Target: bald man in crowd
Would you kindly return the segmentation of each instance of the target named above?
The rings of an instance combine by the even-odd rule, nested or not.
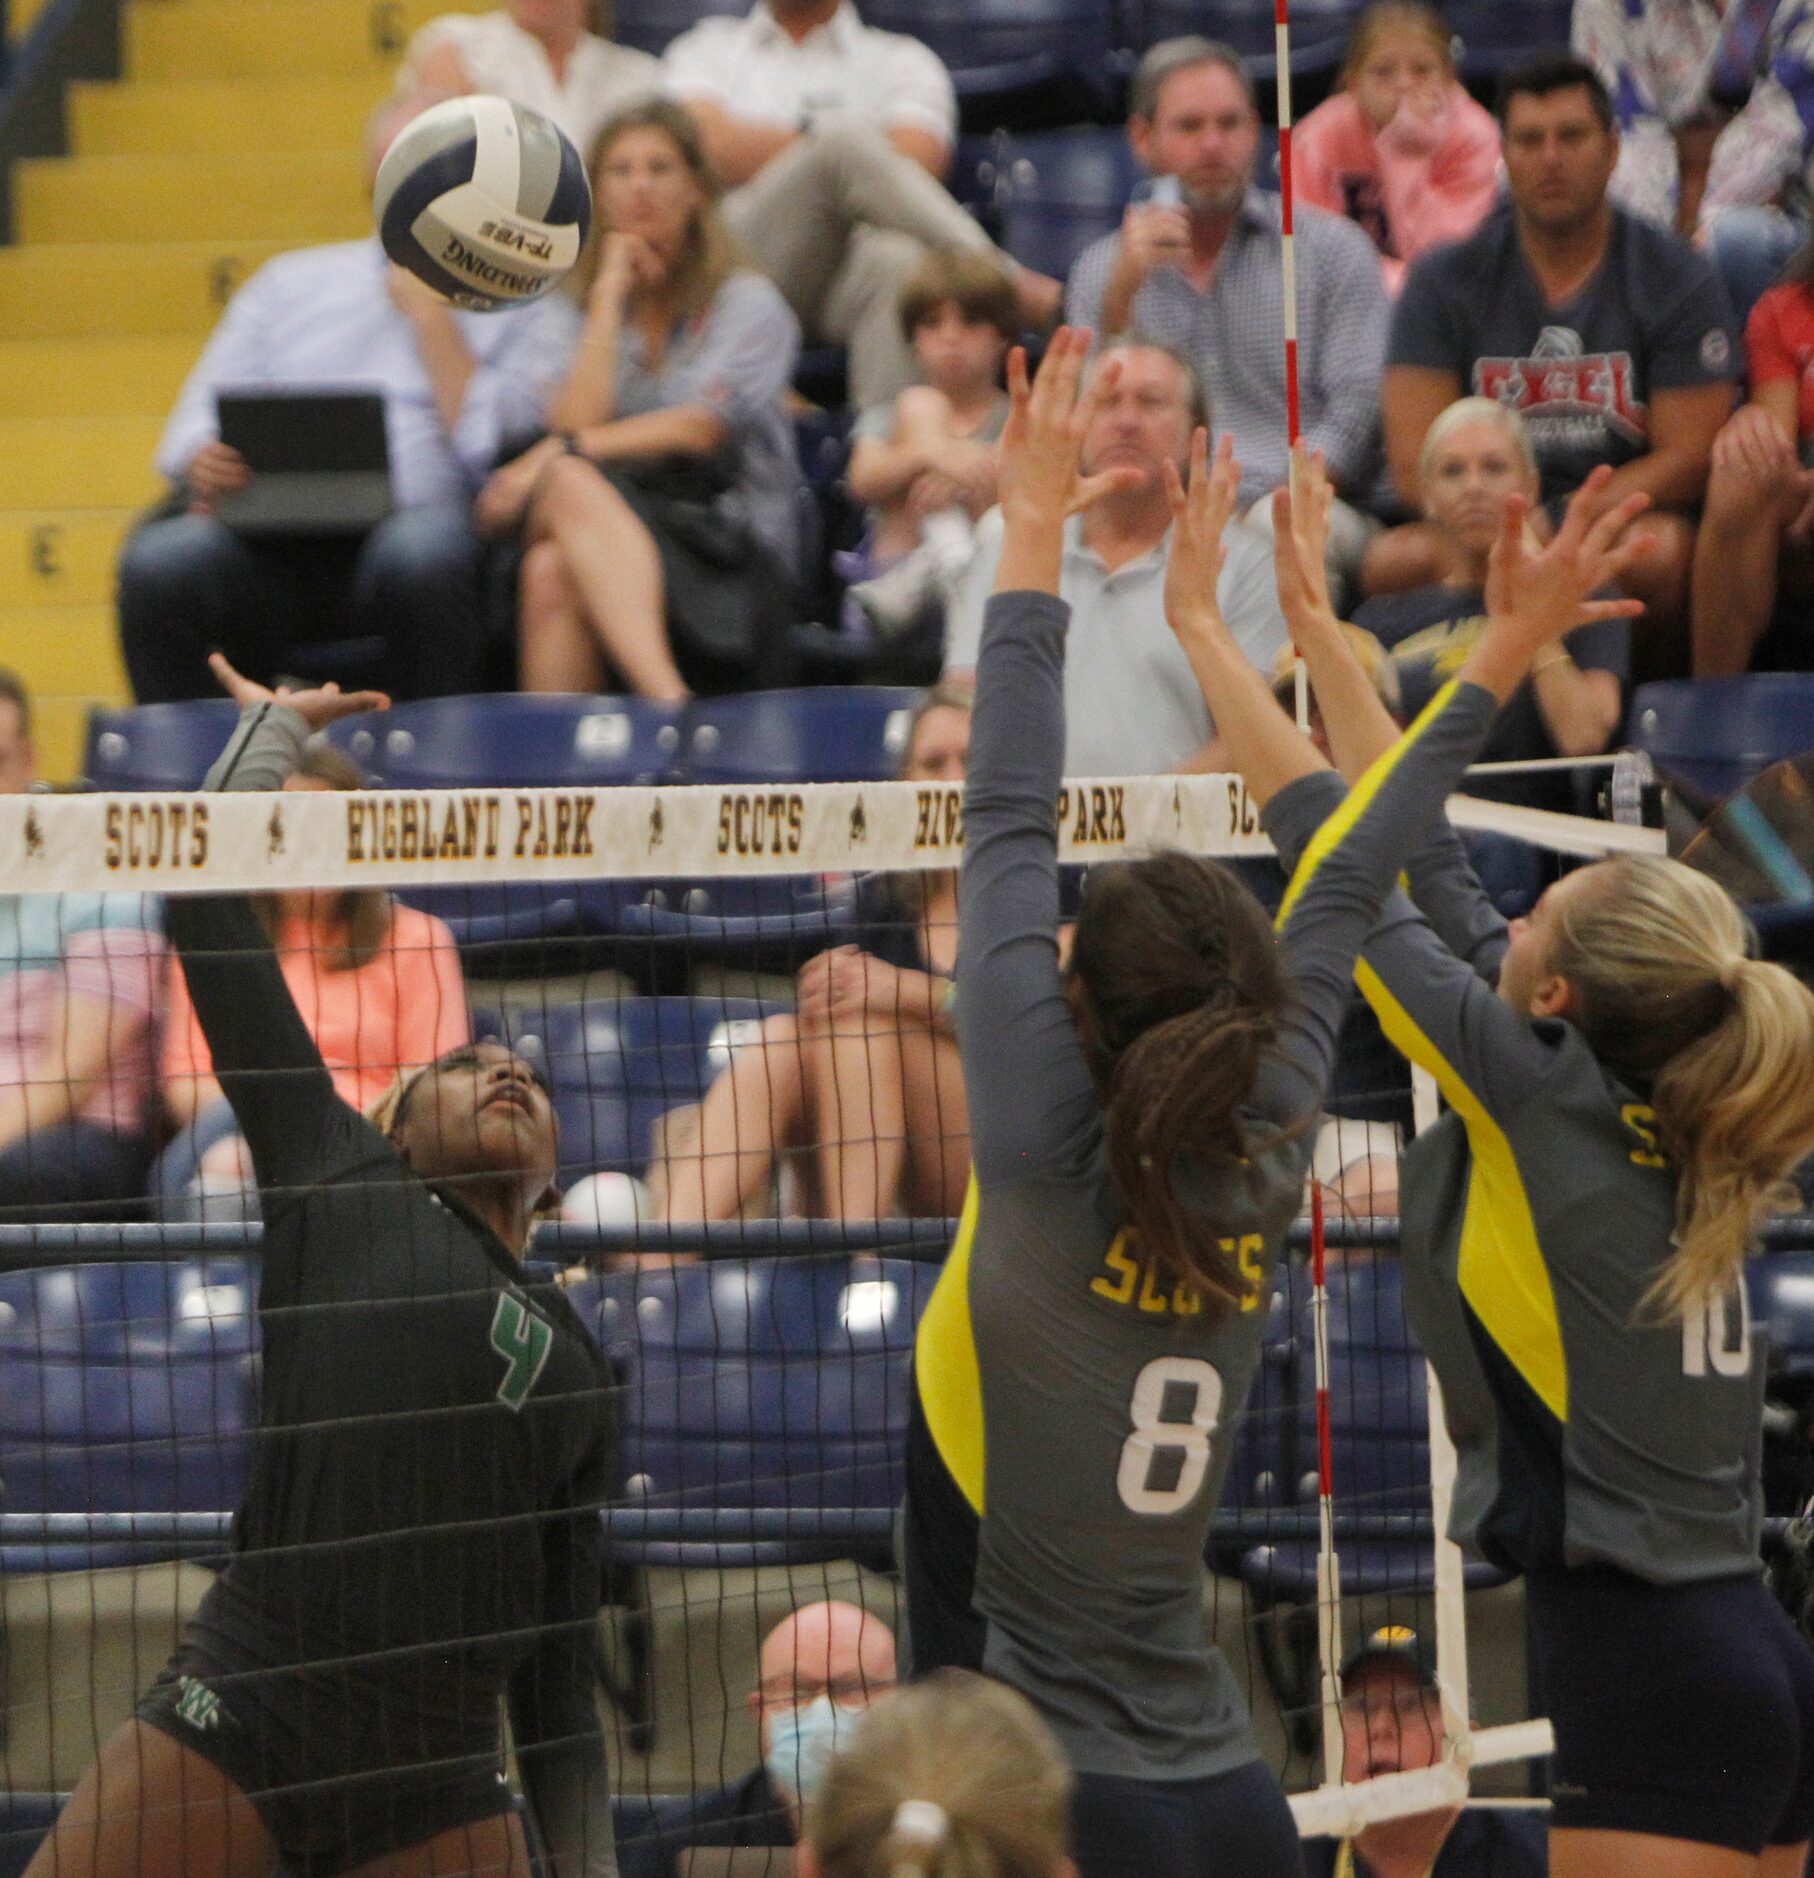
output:
[[[646,1836],[633,1827],[619,1836],[620,1878],[676,1878],[681,1852],[694,1847],[791,1847],[797,1840],[802,1809],[814,1800],[833,1751],[845,1745],[858,1718],[876,1696],[894,1687],[896,1676],[895,1640],[887,1624],[851,1603],[836,1601],[803,1605],[773,1629],[763,1643],[758,1662],[758,1686],[746,1698],[759,1726],[763,1762],[737,1784],[654,1803]]]

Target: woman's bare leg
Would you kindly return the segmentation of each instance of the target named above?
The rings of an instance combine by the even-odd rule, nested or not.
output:
[[[1709,1845],[1648,1834],[1602,1830],[1552,1830],[1549,1836],[1549,1868],[1552,1878],[1749,1878],[1760,1869],[1758,1860],[1744,1853]]]
[[[567,574],[563,552],[552,539],[534,541],[525,554],[519,580],[519,687],[527,693],[592,692],[600,690],[606,673],[600,647],[587,622],[577,594]]]
[[[669,702],[682,702],[691,694],[673,658],[665,623],[665,589],[659,554],[652,536],[628,504],[594,467],[576,456],[558,460],[544,475],[532,508],[531,535],[553,542],[561,552],[565,572],[611,664],[638,695]]]
[[[955,1217],[962,1210],[970,1169],[970,1145],[966,1095],[956,1038],[916,1027],[901,1033],[901,1059],[904,1085],[905,1157],[900,1202],[908,1217]]]
[[[1800,505],[1799,491],[1781,493],[1773,500],[1760,500],[1754,485],[1716,469],[1712,475],[1695,546],[1690,593],[1693,674],[1697,677],[1737,676],[1747,670],[1753,650],[1768,626],[1777,600],[1779,563],[1784,532]]]
[[[866,1013],[860,1020],[833,1018],[830,1033],[809,1040],[805,1049],[808,1103],[828,1216],[839,1219],[864,1220],[885,1217],[896,1205],[907,1153],[899,1023],[895,1019]]]
[[[800,1131],[807,1105],[796,1021],[789,1013],[765,1019],[758,1045],[738,1051],[701,1101],[697,1126],[684,1151],[670,1154],[665,1163],[665,1186],[657,1216],[666,1222],[733,1219],[772,1172],[778,1150]]]
[[[522,1823],[513,1812],[454,1828],[427,1841],[354,1868],[346,1878],[531,1878],[531,1865]]]
[[[115,1731],[75,1788],[56,1825],[27,1868],[26,1878],[148,1878],[155,1873],[187,1878],[264,1878],[277,1867],[277,1850],[250,1798],[214,1765],[161,1730],[134,1718]]]

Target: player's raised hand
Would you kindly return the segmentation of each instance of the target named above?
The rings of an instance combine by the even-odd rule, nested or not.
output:
[[[1056,332],[1036,374],[1029,383],[1024,349],[1014,348],[1008,359],[1009,416],[999,444],[998,498],[1006,521],[1060,523],[1113,491],[1138,484],[1139,471],[1120,467],[1087,477],[1078,470],[1084,440],[1104,395],[1119,377],[1120,361],[1110,358],[1083,387],[1091,339],[1090,329],[1065,326]]]
[[[1301,440],[1293,446],[1289,487],[1275,492],[1272,499],[1275,575],[1281,608],[1294,642],[1302,644],[1306,637],[1337,624],[1329,592],[1327,565],[1328,518],[1335,496],[1320,452],[1310,452]]]
[[[1613,472],[1603,464],[1597,467],[1570,500],[1562,523],[1549,543],[1540,545],[1526,526],[1528,501],[1516,495],[1505,500],[1499,535],[1490,557],[1485,599],[1490,618],[1530,642],[1533,652],[1586,622],[1639,616],[1643,603],[1625,598],[1595,600],[1595,591],[1616,581],[1640,548],[1629,527],[1650,505],[1650,496],[1641,492],[1609,504],[1604,493]]]
[[[1195,429],[1190,446],[1188,486],[1171,462],[1164,466],[1165,484],[1173,515],[1173,529],[1167,564],[1164,600],[1166,619],[1179,640],[1187,645],[1194,636],[1223,628],[1216,586],[1225,559],[1224,534],[1237,504],[1241,472],[1233,454],[1232,438],[1224,434],[1211,463],[1206,428]]]
[[[314,731],[341,718],[367,711],[389,709],[390,698],[378,690],[343,693],[335,682],[300,690],[266,687],[239,674],[224,656],[217,652],[209,655],[210,668],[219,682],[241,708],[265,702],[277,702],[297,711]]]

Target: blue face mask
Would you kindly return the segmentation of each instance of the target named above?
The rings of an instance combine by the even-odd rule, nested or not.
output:
[[[839,1709],[826,1694],[799,1707],[773,1713],[769,1722],[770,1742],[765,1763],[772,1782],[780,1791],[803,1806],[812,1804],[817,1798],[834,1754],[848,1745],[862,1719],[863,1710]]]

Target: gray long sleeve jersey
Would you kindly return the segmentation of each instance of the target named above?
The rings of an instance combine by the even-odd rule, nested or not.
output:
[[[1157,1780],[1206,1778],[1257,1756],[1234,1677],[1205,1637],[1203,1555],[1233,1432],[1254,1375],[1280,1242],[1300,1203],[1312,1122],[1327,1084],[1356,957],[1387,889],[1493,722],[1491,697],[1450,687],[1338,810],[1297,870],[1279,917],[1294,990],[1244,1109],[1250,1164],[1239,1175],[1175,1166],[1176,1188],[1237,1262],[1248,1291],[1239,1309],[1214,1317],[1196,1292],[1164,1282],[1141,1262],[1106,1170],[1102,1105],[1060,985],[1055,813],[1064,743],[1062,668],[1068,609],[1052,596],[1013,592],[991,600],[981,654],[966,807],[957,1006],[976,1172],[959,1235],[918,1334],[903,1536],[911,1663],[916,1673],[948,1663],[978,1668],[1023,1691],[1046,1716],[1079,1771]],[[1269,820],[1318,787],[1307,777],[1274,798]]]
[[[1459,843],[1443,823],[1412,860],[1412,899],[1393,893],[1356,975],[1391,1041],[1435,1077],[1451,1109],[1405,1156],[1401,1234],[1411,1321],[1438,1374],[1460,1463],[1451,1532],[1458,1542],[1508,1568],[1545,1571],[1608,1563],[1656,1583],[1684,1583],[1756,1571],[1759,1534],[1762,1365],[1754,1359],[1744,1287],[1669,1322],[1645,1300],[1672,1252],[1677,1177],[1661,1151],[1649,1101],[1608,1074],[1572,1024],[1521,1016],[1495,994],[1507,927],[1476,882]],[[1332,776],[1298,792],[1269,825],[1287,863],[1304,849],[1343,794]]]

